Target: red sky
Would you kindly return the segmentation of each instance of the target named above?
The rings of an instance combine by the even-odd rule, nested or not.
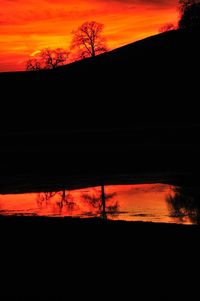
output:
[[[0,0],[0,71],[6,71],[23,70],[26,61],[32,53],[46,47],[54,48],[61,47],[66,49],[69,47],[71,39],[71,32],[84,22],[93,20],[105,24],[104,34],[107,38],[110,49],[114,48],[157,33],[160,27],[167,22],[177,22],[178,15],[177,4],[177,0],[36,0]]]

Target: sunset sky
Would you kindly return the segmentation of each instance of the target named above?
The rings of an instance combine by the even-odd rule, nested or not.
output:
[[[0,71],[5,71],[24,70],[26,60],[32,55],[41,49],[46,47],[55,48],[60,47],[68,50],[72,37],[71,32],[84,22],[93,20],[105,24],[104,35],[106,36],[110,50],[115,48],[154,34],[158,33],[159,28],[164,24],[168,22],[176,23],[178,18],[177,0],[37,0],[0,0]]]

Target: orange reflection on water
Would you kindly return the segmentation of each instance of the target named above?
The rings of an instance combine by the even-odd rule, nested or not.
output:
[[[0,215],[9,215],[54,216],[90,217],[101,216],[101,187],[92,187],[94,188],[81,189],[77,190],[52,193],[33,193],[9,195],[0,195]],[[174,193],[173,190],[174,187],[166,184],[141,184],[137,185],[119,185],[105,186],[106,204],[107,217],[115,220],[140,221],[174,223],[190,223],[189,220],[185,219],[181,221],[176,218],[170,216],[166,200],[167,196]]]

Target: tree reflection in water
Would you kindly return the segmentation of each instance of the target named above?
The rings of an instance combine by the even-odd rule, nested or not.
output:
[[[104,219],[106,219],[109,217],[117,217],[119,213],[119,206],[118,201],[115,200],[116,193],[105,193],[105,186],[101,184],[100,190],[94,189],[92,193],[83,193],[80,198],[81,202],[85,202],[90,206],[92,214],[99,216]],[[76,203],[72,194],[70,194],[69,190],[64,189],[59,192],[51,192],[39,193],[36,200],[39,209],[48,208],[52,203],[55,207],[56,205],[55,210],[57,214],[62,214],[63,208],[68,214],[72,215],[74,210],[78,208],[79,206],[77,202]]]
[[[101,189],[99,193],[99,191],[94,192],[91,194],[86,193],[82,194],[82,199],[86,201],[88,203],[95,209],[97,216],[99,216],[103,218],[103,219],[107,219],[109,215],[110,217],[117,216],[119,212],[119,206],[118,201],[115,201],[114,199],[116,195],[116,193],[109,193],[111,194],[105,193],[105,186],[103,185],[101,185]]]
[[[54,198],[57,193],[58,192],[46,192],[42,193],[38,193],[36,201],[39,208],[42,208],[44,205],[47,206],[49,205],[51,199]]]
[[[168,196],[167,199],[167,203],[170,213],[171,216],[177,218],[182,222],[188,219],[191,223],[198,224],[200,224],[200,192],[198,187],[178,187],[174,188],[173,194]]]
[[[72,213],[76,204],[73,197],[70,193],[70,192],[65,189],[61,190],[63,191],[57,192],[51,192],[39,193],[36,200],[37,204],[40,209],[44,208],[44,206],[47,207],[50,205],[51,200],[54,200],[55,198],[55,203],[56,207],[59,212],[59,214],[61,214],[64,207],[69,213],[73,214]]]

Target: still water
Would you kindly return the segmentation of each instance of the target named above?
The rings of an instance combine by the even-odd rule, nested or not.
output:
[[[42,216],[59,217],[69,216],[86,218],[87,217],[102,217],[115,220],[137,221],[152,222],[179,223],[190,224],[195,223],[186,215],[180,216],[173,214],[168,200],[173,198],[175,194],[175,187],[170,185],[157,183],[159,184],[120,185],[115,185],[102,187],[94,187],[85,189],[73,190],[69,191],[68,189],[59,192],[37,193],[33,193],[9,195],[0,195],[0,215]],[[103,198],[105,201],[104,206],[102,202]]]

